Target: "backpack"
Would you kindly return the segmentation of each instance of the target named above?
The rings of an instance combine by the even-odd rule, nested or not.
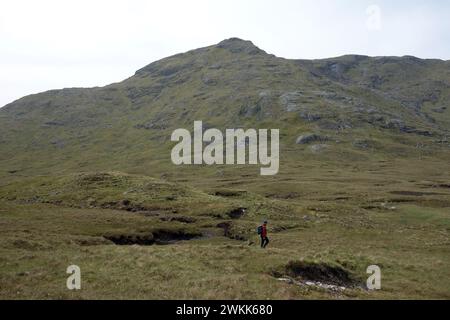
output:
[[[258,226],[257,230],[257,234],[260,235],[262,234],[263,228],[262,226]]]

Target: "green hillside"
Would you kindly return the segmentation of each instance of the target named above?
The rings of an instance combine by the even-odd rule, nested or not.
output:
[[[237,39],[228,39],[216,45],[179,54],[153,63],[137,71],[135,75],[121,82],[100,88],[54,90],[22,98],[0,109],[0,131],[1,135],[0,176],[31,175],[58,171],[75,172],[82,170],[128,170],[150,175],[173,170],[165,164],[170,162],[170,134],[173,129],[183,127],[192,130],[193,120],[203,120],[207,126],[222,129],[244,127],[281,128],[284,154],[291,150],[300,155],[302,149],[296,143],[297,137],[305,133],[314,133],[328,138],[328,144],[350,157],[358,157],[374,153],[381,156],[407,157],[420,154],[437,156],[448,151],[450,120],[449,100],[450,94],[450,62],[412,58],[347,56],[332,59],[308,61],[283,59],[265,53],[250,42]]]
[[[149,64],[124,81],[103,87],[54,90],[24,97],[0,108],[0,241],[0,298],[43,298],[262,299],[345,298],[349,299],[450,298],[450,252],[450,62],[409,57],[371,57],[351,55],[321,60],[288,60],[266,53],[248,41],[232,38],[215,45],[172,56]],[[185,128],[192,132],[194,120],[202,120],[206,128],[255,128],[280,129],[280,172],[268,178],[259,174],[260,165],[176,166],[171,163],[171,134],[174,129]],[[83,289],[75,292],[65,288],[65,269],[70,264],[79,264],[83,273]],[[365,290],[366,267],[373,264],[379,265],[383,273],[382,291]],[[259,248],[256,226],[268,218],[270,243],[266,251]]]

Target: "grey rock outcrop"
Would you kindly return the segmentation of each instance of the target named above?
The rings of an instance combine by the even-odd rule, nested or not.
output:
[[[308,144],[314,142],[320,142],[327,141],[328,139],[327,137],[321,136],[317,134],[313,133],[307,133],[309,134],[304,134],[298,137],[296,141],[296,144]]]

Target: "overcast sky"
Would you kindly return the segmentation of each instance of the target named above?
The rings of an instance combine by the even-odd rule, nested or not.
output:
[[[0,0],[0,107],[27,94],[58,88],[101,86],[128,78],[136,70],[155,60],[184,51],[217,43],[226,38],[239,37],[251,41],[265,51],[285,58],[326,58],[345,54],[386,55],[412,55],[424,58],[450,59],[450,1],[414,0],[377,1],[355,0],[275,0],[271,1],[255,0],[179,0],[148,1],[84,0]]]

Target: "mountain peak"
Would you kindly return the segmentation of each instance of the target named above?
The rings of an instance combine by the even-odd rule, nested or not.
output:
[[[226,39],[222,41],[215,46],[218,48],[226,49],[234,53],[241,53],[254,54],[265,53],[265,51],[261,50],[250,41],[241,39],[236,37]]]

